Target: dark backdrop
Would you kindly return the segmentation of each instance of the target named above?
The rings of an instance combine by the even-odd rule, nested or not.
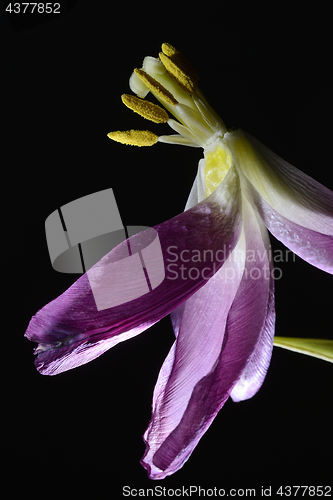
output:
[[[112,186],[125,224],[152,226],[182,211],[196,172],[201,150],[159,144],[152,148],[130,148],[112,142],[105,136],[111,130],[148,127],[159,133],[167,127],[150,125],[123,107],[119,95],[128,92],[128,79],[134,67],[140,66],[144,55],[158,55],[161,43],[167,41],[179,48],[199,71],[201,89],[229,127],[242,127],[290,162],[332,189],[333,183],[330,153],[331,85],[329,78],[331,64],[328,19],[332,14],[318,3],[250,1],[184,1],[161,4],[154,2],[80,2],[60,2],[62,14],[49,17],[18,16],[4,12],[9,2],[3,2],[1,44],[4,129],[2,133],[3,244],[2,347],[3,357],[3,438],[7,477],[17,478],[9,484],[14,498],[19,489],[49,498],[56,489],[75,498],[94,491],[94,498],[107,495],[121,497],[124,484],[136,489],[164,485],[167,489],[193,485],[209,488],[256,488],[259,497],[261,486],[324,485],[330,482],[331,472],[327,450],[331,448],[332,364],[275,348],[265,384],[254,398],[238,405],[228,401],[181,471],[161,482],[151,482],[138,462],[144,451],[142,435],[149,421],[152,392],[160,367],[174,339],[169,317],[132,340],[118,346],[90,364],[55,377],[41,377],[33,367],[32,344],[22,337],[32,314],[65,290],[76,277],[58,273],[50,265],[43,226],[47,216],[62,204]],[[297,259],[280,264],[284,275],[276,284],[277,336],[332,337],[331,315],[332,277]],[[274,240],[274,248],[283,248]]]

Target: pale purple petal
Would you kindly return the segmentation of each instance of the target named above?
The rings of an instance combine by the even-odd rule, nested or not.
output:
[[[154,392],[152,414],[152,418],[145,434],[146,450],[142,463],[152,479],[161,479],[177,471],[189,457],[198,442],[226,401],[235,383],[239,380],[259,341],[269,306],[270,278],[268,256],[263,242],[259,224],[249,204],[244,199],[244,231],[237,246],[219,272],[184,305],[173,314],[174,325],[177,338],[162,368]],[[248,248],[256,258],[246,259]]]
[[[256,208],[266,226],[275,237],[281,241],[292,251],[311,264],[329,273],[333,273],[333,192],[283,160],[242,130],[238,130],[233,133],[227,134],[227,142],[234,155],[236,165],[241,179],[242,191]]]
[[[271,233],[287,247],[307,262],[324,271],[333,274],[333,236],[320,233],[297,224],[287,219],[273,209],[254,188],[252,185],[247,185],[247,193],[253,204],[256,208],[264,223]]]
[[[117,343],[138,334],[168,314],[195,293],[221,266],[238,241],[241,225],[239,180],[235,169],[231,169],[217,190],[208,198],[198,205],[174,218],[155,227],[162,249],[165,267],[165,279],[161,284],[148,293],[132,301],[109,308],[98,311],[87,275],[83,275],[63,294],[42,308],[31,320],[25,335],[28,339],[40,343],[36,350],[37,357],[35,361],[36,367],[41,373],[53,375],[88,362],[98,356]],[[182,263],[180,257],[182,250],[190,251],[195,248],[200,252],[209,250],[213,258],[206,261],[194,262],[191,276],[184,280],[180,267]],[[93,273],[96,268],[100,274],[112,272],[112,263],[118,263],[127,248],[128,240],[116,247],[91,269]],[[142,232],[130,238],[131,247],[139,244],[146,232]],[[216,258],[217,251],[222,248],[224,252]]]
[[[260,334],[259,340],[251,357],[247,365],[240,378],[232,390],[230,395],[234,402],[242,401],[250,398],[254,396],[263,384],[268,369],[270,364],[272,354],[275,329],[275,315],[274,278],[273,262],[268,233],[266,229],[261,222],[263,240],[268,258],[270,277],[270,288],[265,321]]]
[[[165,361],[160,372],[153,396],[153,416],[144,438],[147,444],[147,450],[142,462],[149,472],[150,477],[154,479],[160,479],[176,471],[188,457],[195,445],[194,436],[189,436],[190,441],[186,456],[174,457],[170,459],[172,466],[164,465],[168,460],[168,455],[173,452],[174,440],[178,441],[179,445],[183,447],[183,436],[177,434],[177,428],[183,420],[193,389],[204,380],[213,369],[221,353],[227,316],[242,276],[243,267],[242,262],[238,262],[238,280],[226,280],[226,271],[234,268],[234,263],[232,258],[209,281],[184,304],[179,307],[172,315],[175,331],[178,336]],[[198,425],[194,419],[194,426]],[[188,421],[189,427],[192,422]],[[195,433],[199,430],[194,428]]]

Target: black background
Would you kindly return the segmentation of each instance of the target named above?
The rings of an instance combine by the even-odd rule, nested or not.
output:
[[[241,127],[259,139],[279,155],[332,189],[331,138],[331,50],[328,3],[253,1],[185,1],[164,3],[150,2],[60,2],[63,15],[48,17],[6,15],[4,1],[1,22],[2,87],[4,130],[2,134],[3,268],[2,356],[3,360],[3,438],[6,474],[11,492],[6,498],[12,498],[23,487],[25,493],[37,493],[49,498],[56,491],[78,498],[85,494],[121,496],[124,484],[133,488],[199,486],[209,488],[256,488],[258,497],[262,486],[331,484],[331,463],[326,451],[332,448],[332,364],[276,348],[264,386],[252,400],[236,404],[229,400],[182,469],[162,482],[151,481],[139,463],[145,448],[141,437],[149,421],[152,392],[160,368],[174,338],[168,317],[136,338],[120,345],[89,364],[55,377],[42,377],[33,366],[32,344],[22,337],[30,318],[41,307],[64,291],[77,277],[54,272],[50,264],[44,232],[45,218],[62,204],[112,186],[125,225],[154,225],[182,212],[202,153],[197,149],[158,144],[152,148],[130,148],[111,142],[106,135],[111,130],[148,127],[159,134],[168,133],[167,126],[148,124],[121,105],[120,94],[129,92],[128,79],[134,67],[140,67],[145,54],[156,56],[165,40],[179,48],[198,70],[201,89],[229,127]],[[276,283],[277,335],[331,338],[332,277],[296,258],[280,265],[284,276]],[[273,239],[273,248],[284,248]]]

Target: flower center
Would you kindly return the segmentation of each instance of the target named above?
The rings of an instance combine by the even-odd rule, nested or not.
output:
[[[205,153],[204,174],[206,190],[206,197],[213,193],[218,186],[223,180],[225,176],[231,167],[233,163],[233,159],[230,150],[221,140],[217,140],[212,146],[205,149]]]
[[[206,196],[212,193],[221,182],[233,163],[231,152],[222,139],[227,130],[222,120],[209,105],[198,86],[198,78],[196,72],[182,54],[169,44],[163,44],[159,59],[148,56],[144,58],[142,68],[134,70],[130,78],[130,87],[137,97],[126,94],[122,96],[123,103],[128,107],[145,118],[156,123],[166,123],[177,133],[172,135],[157,135],[147,130],[131,130],[123,132],[118,131],[109,133],[108,137],[121,143],[139,146],[147,146],[160,142],[185,145],[195,147],[203,147],[205,156],[204,178],[206,185]],[[145,100],[145,98],[149,92],[162,104],[164,108]],[[175,118],[169,118],[169,113]]]

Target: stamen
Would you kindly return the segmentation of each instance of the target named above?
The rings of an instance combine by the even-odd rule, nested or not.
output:
[[[200,145],[200,147],[204,147],[205,141],[204,139],[202,140],[196,135],[191,130],[189,127],[183,125],[177,121],[172,119],[168,119],[168,125],[179,134],[187,139],[191,142]]]
[[[134,71],[135,73],[157,97],[168,104],[173,105],[177,104],[177,100],[173,96],[167,89],[156,80],[143,70],[136,68]]]
[[[156,134],[147,130],[129,130],[127,131],[117,131],[111,132],[107,134],[109,138],[117,142],[128,145],[132,145],[141,147],[142,146],[151,146],[157,143],[158,137]]]
[[[176,55],[177,55],[178,52],[177,49],[170,44],[168,43],[163,43],[162,46],[162,50],[164,54],[171,58],[172,57]]]
[[[176,82],[182,90],[191,95],[195,92],[195,83],[191,80],[190,76],[185,73],[167,56],[160,52],[159,56],[161,61],[167,70],[170,75]]]
[[[159,136],[158,141],[159,142],[170,144],[176,144],[180,145],[193,147],[197,148],[201,147],[201,146],[186,138],[177,134],[173,135],[165,135]]]
[[[171,76],[178,84],[184,91],[191,95],[194,93],[198,82],[198,78],[197,74],[191,65],[180,52],[171,45],[165,42],[162,46],[162,51],[159,55],[161,61]]]
[[[156,123],[165,123],[168,121],[169,117],[167,113],[164,109],[159,106],[148,101],[143,100],[131,95],[125,94],[122,97],[122,101],[126,106],[146,119],[147,119]]]

